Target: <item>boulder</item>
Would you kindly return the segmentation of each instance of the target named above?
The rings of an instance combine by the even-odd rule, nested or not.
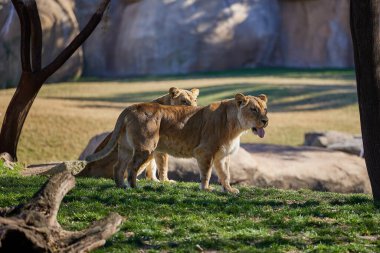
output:
[[[364,159],[351,155],[342,152],[313,147],[294,147],[288,146],[243,144],[242,147],[252,154],[258,165],[257,173],[253,177],[253,185],[261,187],[273,187],[285,189],[300,189],[304,188],[321,191],[327,191],[345,193],[370,193],[371,189]]]
[[[242,144],[242,147],[231,158],[230,171],[232,184],[249,185],[261,187],[273,187],[285,189],[300,189],[304,188],[322,191],[328,191],[344,193],[367,193],[371,192],[369,180],[365,164],[363,159],[356,156],[346,154],[342,152],[313,147],[296,147],[272,145],[260,144]],[[174,180],[183,181],[192,181],[199,182],[199,170],[195,159],[185,159],[169,157],[169,178]],[[117,154],[113,152],[108,159],[101,161],[95,166],[86,167],[78,176],[100,177],[113,178],[113,165],[117,159]],[[95,150],[96,148],[108,134],[108,132],[96,136],[90,140],[89,145],[82,153],[81,159]],[[210,182],[217,183],[217,178],[214,171]]]
[[[93,154],[96,149],[103,140],[108,136],[110,132],[103,132],[103,133],[96,135],[90,139],[87,145],[83,151],[80,155],[78,159],[81,160],[85,160],[85,159],[88,155]]]
[[[187,73],[197,71],[221,70],[244,67],[248,63],[255,66],[265,61],[269,54],[273,49],[277,36],[279,24],[278,0],[258,0],[214,1],[194,0],[184,1],[162,0],[153,1],[142,0],[135,3],[131,1],[113,1],[109,12],[113,14],[106,16],[106,22],[103,28],[94,32],[93,39],[84,45],[85,59],[85,75],[115,77],[129,75]],[[93,1],[87,0],[78,0],[76,10],[81,26],[88,15],[88,8],[82,8]]]
[[[305,134],[305,138],[304,145],[307,146],[321,147],[326,148],[331,150],[335,150],[357,155],[359,156],[363,156],[363,144],[361,136],[358,136],[340,132],[334,131],[327,131],[323,132],[309,132]]]
[[[44,66],[52,61],[79,32],[78,23],[74,14],[73,7],[74,9],[73,1],[61,0],[48,1],[44,0],[36,0],[40,16],[43,33],[43,50],[42,65]],[[17,85],[21,73],[20,46],[20,23],[16,12],[9,0],[2,0],[0,12],[0,88],[13,87]],[[82,70],[83,53],[79,48],[74,54],[48,81],[51,82],[66,80],[80,75]]]
[[[279,35],[274,49],[271,56],[265,64],[269,66],[294,67],[353,67],[353,53],[349,22],[349,0],[318,0],[314,1],[304,0],[279,0],[280,12],[280,20]]]

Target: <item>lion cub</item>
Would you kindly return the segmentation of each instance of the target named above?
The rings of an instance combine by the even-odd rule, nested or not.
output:
[[[231,187],[230,182],[229,163],[231,154],[239,148],[241,134],[250,129],[262,139],[265,134],[264,128],[268,125],[267,108],[267,95],[251,96],[246,96],[242,94],[236,94],[234,99],[226,100],[203,107],[179,106],[167,106],[154,103],[143,103],[130,106],[123,111],[116,122],[115,129],[108,144],[103,150],[88,157],[88,162],[104,157],[118,146],[118,161],[114,168],[114,176],[117,187],[126,187],[124,180],[124,171],[128,169],[128,182],[131,187],[136,187],[136,178],[139,170],[152,160],[155,152],[163,152],[174,156],[187,158],[192,157],[196,158],[200,169],[201,189],[208,190],[212,167],[213,164],[224,190],[234,193],[239,193],[238,189]]]
[[[197,98],[199,95],[199,89],[193,88],[189,90],[182,89],[174,87],[170,87],[168,94],[162,96],[152,101],[152,102],[164,105],[178,105],[193,106],[197,106]],[[160,152],[154,152],[154,159],[144,167],[141,167],[138,173],[138,175],[142,173],[146,168],[146,178],[150,180],[158,181],[156,174],[158,168],[159,180],[162,181],[170,181],[168,178],[168,154]],[[95,153],[103,149],[107,144],[112,135],[112,131],[94,151]]]

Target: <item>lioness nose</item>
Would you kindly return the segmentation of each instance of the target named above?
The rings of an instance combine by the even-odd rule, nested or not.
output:
[[[268,123],[268,119],[263,119],[261,120],[264,125],[267,125]]]

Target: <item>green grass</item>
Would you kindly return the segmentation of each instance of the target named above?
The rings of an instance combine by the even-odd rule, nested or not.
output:
[[[78,178],[76,187],[64,198],[58,215],[59,221],[66,229],[76,230],[85,228],[93,221],[101,218],[112,212],[117,212],[127,218],[119,232],[109,239],[104,247],[97,250],[97,252],[136,252],[140,250],[147,252],[196,252],[196,244],[205,250],[213,250],[221,252],[380,252],[380,212],[374,208],[371,196],[360,194],[343,194],[316,192],[305,190],[296,191],[240,187],[241,193],[236,196],[219,192],[203,192],[198,189],[198,184],[191,183],[162,184],[143,181],[139,181],[139,188],[126,190],[115,188],[113,181],[102,179],[88,179]],[[13,206],[28,200],[47,178],[41,177],[21,177],[14,175],[0,174],[0,207]]]

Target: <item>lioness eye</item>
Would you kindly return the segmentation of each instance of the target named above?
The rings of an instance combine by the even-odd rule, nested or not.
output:
[[[258,112],[258,109],[256,108],[251,108],[252,111],[256,113]]]

